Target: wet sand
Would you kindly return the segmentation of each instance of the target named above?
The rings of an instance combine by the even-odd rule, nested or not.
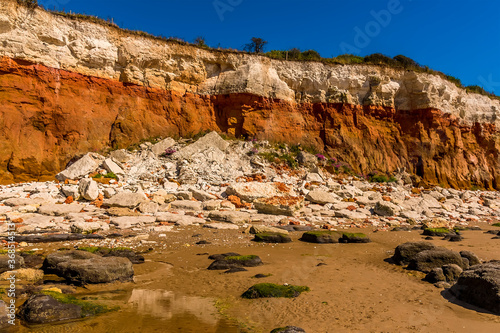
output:
[[[136,274],[135,283],[101,285],[76,288],[76,296],[84,295],[105,305],[120,306],[120,310],[86,320],[50,326],[46,325],[23,328],[22,332],[268,332],[277,327],[292,325],[301,327],[308,332],[493,332],[500,331],[500,317],[455,300],[446,292],[422,280],[425,274],[406,270],[387,261],[397,245],[409,241],[423,240],[420,231],[376,232],[366,229],[355,229],[369,235],[373,243],[363,244],[311,244],[298,241],[301,233],[291,233],[293,242],[286,244],[260,244],[249,241],[254,237],[237,231],[224,231],[189,227],[177,233],[168,233],[166,238],[156,239],[165,246],[145,255],[146,263],[134,266]],[[483,260],[500,259],[500,241],[481,231],[465,231],[463,242],[448,242],[436,237],[431,243],[457,251],[466,250],[474,252]],[[247,300],[239,296],[253,284],[262,282],[283,283],[308,286],[312,290],[292,299],[269,299]],[[207,254],[237,252],[243,255],[254,254],[262,258],[264,265],[233,274],[206,270],[211,262]],[[194,245],[202,239],[213,243],[209,245]],[[272,275],[259,279],[252,277],[259,273]],[[479,223],[484,230],[493,229],[484,223]]]

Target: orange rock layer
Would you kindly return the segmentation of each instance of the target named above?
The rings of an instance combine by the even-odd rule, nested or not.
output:
[[[150,137],[186,136],[206,130],[215,130],[237,136],[313,146],[346,163],[357,173],[366,173],[376,170],[389,173],[403,167],[431,183],[462,188],[474,185],[491,189],[500,189],[500,142],[499,133],[494,125],[477,123],[471,127],[462,125],[459,120],[438,110],[397,110],[387,107],[321,103],[311,104],[299,104],[270,99],[248,94],[238,94],[210,96],[148,88],[106,79],[91,77],[8,58],[0,58],[0,183],[8,183],[35,180],[51,180],[76,155],[90,151],[100,151],[108,147],[123,148]]]

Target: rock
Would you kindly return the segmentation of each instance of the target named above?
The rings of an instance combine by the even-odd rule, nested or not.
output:
[[[167,149],[175,145],[176,143],[176,141],[172,138],[169,137],[155,144],[151,147],[151,151],[157,156],[158,156],[165,153]]]
[[[127,248],[111,248],[113,249],[103,248],[105,249],[101,249],[96,253],[106,257],[119,257],[126,258],[133,264],[140,264],[144,263],[145,259],[142,255],[138,254],[132,250]]]
[[[221,260],[227,257],[232,256],[240,256],[240,254],[234,252],[230,252],[228,253],[218,254],[214,254],[209,256],[208,259],[213,260]]]
[[[311,183],[322,183],[323,181],[323,179],[320,174],[316,173],[307,173],[305,177],[304,178],[305,181]]]
[[[182,200],[189,200],[193,199],[193,196],[191,192],[187,191],[180,191],[176,193],[177,199]],[[172,201],[174,201],[173,199]]]
[[[334,203],[340,200],[340,199],[337,195],[321,190],[315,189],[317,190],[313,190],[308,193],[305,199],[311,202],[324,205],[325,204],[330,203]]]
[[[451,283],[456,281],[459,277],[463,271],[463,269],[459,266],[455,264],[451,264],[447,265],[442,265],[442,270],[447,282]]]
[[[315,231],[309,231],[304,233],[300,239],[302,241],[310,243],[318,243],[322,244],[327,243],[339,243],[339,241],[342,236],[343,235],[339,232],[326,230],[319,230]]]
[[[304,197],[282,196],[274,196],[276,197],[258,199],[254,201],[255,210],[256,208],[259,213],[268,214],[279,215],[292,216],[296,215],[299,210],[303,207]]]
[[[57,180],[61,181],[65,181],[67,179],[77,179],[87,175],[92,172],[96,170],[104,159],[104,157],[94,153],[88,153],[78,160],[63,171],[56,175]]]
[[[279,194],[278,189],[274,183],[246,182],[248,183],[236,183],[229,186],[226,190],[226,195],[234,195],[247,202],[252,202],[257,199],[264,198],[269,198],[275,196]]]
[[[447,235],[450,234],[450,230],[445,228],[428,228],[424,229],[423,235],[430,236],[435,236],[442,237]]]
[[[78,200],[80,196],[80,192],[78,186],[68,185],[64,186],[62,186],[61,190],[63,194],[67,197],[71,196],[72,197],[76,200]]]
[[[315,155],[314,155],[305,151],[300,151],[297,155],[297,160],[299,164],[308,168],[313,168],[317,165],[318,159]]]
[[[103,257],[88,252],[74,250],[76,251],[64,251],[52,253],[47,256],[43,264],[42,268],[46,274],[55,274],[72,282],[85,284],[90,283],[106,283],[116,281],[131,281],[134,274],[132,264],[128,259],[119,257]]]
[[[441,267],[445,265],[454,264],[458,265],[460,267],[464,267],[464,263],[459,253],[454,251],[449,250],[444,248],[436,248],[433,249],[422,251],[418,253],[411,259],[409,264],[408,269],[420,271],[426,273],[430,272],[433,268]]]
[[[223,254],[214,261],[208,268],[210,270],[224,270],[233,268],[238,267],[255,267],[263,264],[261,259],[257,256],[253,255],[239,256],[241,255],[235,256],[229,256]]]
[[[209,200],[204,202],[203,203],[203,209],[205,210],[212,211],[219,210],[221,207],[221,201],[217,200]]]
[[[8,271],[12,271],[19,268],[23,267],[25,263],[23,257],[16,253],[17,254],[13,254],[7,253],[9,254],[0,254],[0,274]],[[13,260],[14,262],[11,261]]]
[[[280,285],[269,283],[261,283],[253,286],[243,293],[241,297],[249,299],[263,298],[267,298],[284,297],[289,298],[298,297],[301,293],[311,290],[305,286]]]
[[[294,326],[285,326],[287,327],[282,327],[274,329],[269,333],[305,333],[305,330],[301,328]]]
[[[87,234],[89,235],[83,234],[42,234],[38,235],[17,236],[16,241],[20,242],[24,241],[28,243],[47,243],[69,241],[87,239],[104,239],[104,237],[100,235],[92,234]]]
[[[478,265],[482,262],[480,260],[473,252],[469,251],[460,251],[460,256],[463,258],[467,258],[469,262],[469,265],[472,266]]]
[[[184,200],[178,200],[171,202],[171,209],[174,210],[180,210],[197,211],[201,211],[203,210],[203,206],[201,202],[196,201]]]
[[[444,236],[443,240],[447,240],[451,242],[458,242],[463,240],[463,236],[459,234],[451,233],[453,234],[448,234]]]
[[[24,267],[29,268],[39,268],[41,267],[44,260],[44,259],[43,255],[39,254],[32,254],[28,252],[20,252],[20,253],[24,260]]]
[[[105,188],[103,191],[104,198],[108,199],[112,197],[112,196],[116,194],[116,190],[112,188]]]
[[[407,242],[396,247],[394,257],[393,255],[392,259],[395,263],[399,265],[404,265],[409,264],[412,259],[419,253],[423,251],[435,249],[437,247],[433,244],[428,242]]]
[[[443,281],[446,281],[446,278],[441,267],[437,267],[439,268],[434,268],[428,273],[427,274],[424,279],[426,281],[434,284],[435,283]]]
[[[206,228],[222,230],[235,230],[239,229],[238,225],[230,223],[208,223],[210,224],[206,224],[202,227]]]
[[[19,316],[25,321],[34,324],[40,324],[73,319],[80,319],[82,316],[82,310],[80,306],[75,304],[63,304],[51,296],[38,294],[39,295],[33,295],[24,303],[23,303],[19,309]]]
[[[34,283],[38,281],[43,280],[44,274],[42,270],[30,268],[21,268],[16,270],[16,275],[15,273],[16,281],[22,281]],[[1,274],[0,275],[0,281],[7,281],[11,274],[10,272],[5,272]]]
[[[255,242],[270,243],[288,243],[292,241],[290,237],[290,236],[281,232],[273,233],[275,232],[268,232],[264,233],[261,233],[255,234],[255,238],[253,239]]]
[[[366,219],[368,217],[366,214],[355,211],[351,211],[347,209],[341,209],[343,210],[336,211],[335,214],[336,217],[346,218],[356,220]]]
[[[12,314],[9,314],[9,308],[8,308],[6,303],[2,300],[0,300],[0,329],[5,329],[6,331],[7,327],[9,327],[13,325],[9,323],[9,320],[13,320],[15,319],[15,305],[11,305],[14,307],[12,310]]]
[[[119,149],[121,150],[116,150],[111,152],[110,154],[111,158],[120,163],[124,163],[128,162],[132,159],[133,155],[128,152],[128,151],[124,149]]]
[[[383,201],[378,201],[374,207],[374,211],[377,215],[382,216],[393,216],[397,213],[396,212],[400,210],[397,206],[389,202]]]
[[[82,197],[87,200],[92,201],[96,200],[99,195],[99,190],[98,186],[96,182],[90,178],[85,178],[80,180],[79,189],[79,191]]]
[[[215,131],[206,135],[199,139],[194,143],[183,148],[172,155],[175,157],[181,159],[189,159],[195,154],[201,152],[210,148],[216,148],[224,152],[230,144],[223,139]]]
[[[138,210],[144,214],[148,214],[153,215],[157,213],[159,207],[157,203],[153,202],[143,202],[139,204],[138,209]]]
[[[500,262],[498,261],[491,262],[472,266],[461,274],[456,284],[450,290],[457,298],[468,303],[485,309],[495,314],[500,315]]]
[[[133,227],[131,226],[135,226],[147,224],[151,224],[156,222],[156,217],[154,216],[123,216],[121,217],[112,217],[110,221],[110,223],[114,225],[119,229],[127,229]]]
[[[136,208],[139,204],[143,202],[147,202],[146,198],[143,194],[139,193],[135,193],[128,191],[123,191],[104,201],[104,205],[110,207],[117,207]]]
[[[103,163],[103,167],[110,173],[112,173],[116,175],[124,175],[125,173],[121,167],[112,160],[113,159],[107,158],[109,159],[105,159]]]
[[[249,223],[250,221],[250,214],[245,212],[235,211],[213,211],[215,212],[210,212],[209,217],[210,219],[218,221],[226,222],[230,223],[239,224]]]
[[[217,197],[204,191],[195,189],[191,189],[190,191],[195,199],[203,202],[204,201],[213,200],[217,199]]]
[[[141,214],[128,208],[122,207],[111,207],[106,211],[108,215],[113,216],[121,217],[124,216],[138,216]]]
[[[42,204],[47,202],[47,200],[40,198],[36,199],[26,198],[11,198],[6,200],[2,203],[6,206],[13,206],[11,207],[20,206],[24,206],[31,205],[38,206]]]
[[[367,243],[371,242],[370,238],[366,235],[362,233],[342,233],[342,236],[339,242],[344,243]]]
[[[76,213],[80,212],[83,208],[83,206],[75,203],[71,203],[73,204],[46,204],[39,207],[37,211],[41,214],[55,216],[64,216],[72,213]]]
[[[426,228],[435,229],[444,229],[453,230],[456,224],[443,218],[434,218],[434,219],[423,221],[422,224],[423,229],[428,229]]]
[[[176,200],[177,198],[174,194],[168,193],[164,190],[160,190],[152,194],[152,201],[161,205],[166,203],[170,203]],[[192,197],[188,198],[182,198],[180,199],[190,200],[191,198]]]
[[[249,232],[252,234],[267,233],[277,233],[288,234],[288,231],[284,230],[279,228],[261,225],[252,225],[249,230]]]
[[[70,224],[70,229],[72,233],[76,233],[91,234],[98,231],[103,230],[107,231],[108,229],[109,231],[109,226],[107,223],[103,222],[74,222]]]
[[[442,281],[438,281],[440,282],[434,283],[434,285],[436,288],[440,288],[447,289],[451,287],[451,284],[447,283],[449,282]]]

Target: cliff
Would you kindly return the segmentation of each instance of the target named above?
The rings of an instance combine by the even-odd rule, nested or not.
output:
[[[375,170],[390,172],[403,167],[428,181],[445,186],[469,187],[473,184],[500,189],[499,149],[500,101],[466,92],[440,76],[369,65],[326,65],[322,63],[279,61],[256,55],[204,49],[133,34],[84,20],[71,19],[39,10],[29,10],[9,0],[0,3],[0,123],[0,180],[4,183],[37,179],[51,179],[74,155],[111,146],[121,148],[145,138],[157,136],[183,136],[210,129],[234,135],[314,146],[347,163],[357,172],[366,173]]]

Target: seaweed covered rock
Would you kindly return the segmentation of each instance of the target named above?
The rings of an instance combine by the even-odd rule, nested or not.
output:
[[[270,333],[305,333],[305,330],[301,328],[293,326],[288,326],[284,327],[278,328],[272,330]]]
[[[70,251],[56,252],[48,255],[43,264],[42,268],[46,274],[55,274],[66,279],[71,282],[84,284],[89,283],[104,283],[116,281],[131,281],[134,274],[132,264],[129,259],[118,257],[104,257],[84,251]]]
[[[218,258],[207,268],[210,270],[229,270],[234,268],[247,267],[255,267],[263,264],[261,258],[255,255],[250,255],[242,256],[238,255],[234,256],[226,256],[220,255],[224,257],[215,257]]]
[[[22,304],[19,310],[19,316],[25,321],[29,323],[38,324],[81,318],[82,316],[82,311],[81,307],[75,304],[65,304],[58,301],[50,295],[32,295],[26,302]]]
[[[395,254],[393,255],[392,259],[396,264],[400,265],[404,265],[409,264],[410,261],[419,253],[426,250],[431,250],[437,248],[434,244],[427,242],[409,242],[398,245],[395,250]]]
[[[447,235],[451,233],[451,232],[449,229],[445,228],[425,228],[423,232],[423,235],[430,236],[437,236],[442,237]]]
[[[253,299],[258,298],[274,298],[283,297],[290,298],[297,297],[303,292],[310,291],[309,287],[303,286],[283,285],[279,285],[271,283],[261,283],[255,285],[251,287],[246,291],[242,295],[243,298]]]
[[[255,238],[252,240],[256,242],[271,243],[287,243],[292,242],[290,236],[284,233],[272,232],[263,232],[265,233],[261,233],[255,234]]]
[[[464,262],[462,258],[458,252],[453,251],[443,248],[436,248],[434,249],[422,251],[416,254],[411,260],[407,268],[413,270],[421,271],[425,273],[429,273],[433,268],[437,268],[441,267],[445,265],[454,264],[458,265],[460,268],[464,267]]]
[[[365,234],[361,233],[342,233],[342,237],[339,240],[339,242],[344,243],[367,243],[371,242],[370,238]]]
[[[314,231],[308,231],[304,233],[300,239],[302,241],[310,243],[317,243],[321,244],[332,243],[339,243],[339,241],[342,236],[342,234],[338,232],[334,231],[324,230],[318,230]]]
[[[500,260],[473,266],[463,272],[458,279],[457,283],[451,288],[451,292],[459,299],[468,303],[482,308],[492,312],[500,316]]]
[[[232,252],[228,252],[230,253],[218,254],[210,255],[208,258],[208,259],[213,260],[221,260],[225,258],[225,257],[232,256],[240,256],[240,254]]]

